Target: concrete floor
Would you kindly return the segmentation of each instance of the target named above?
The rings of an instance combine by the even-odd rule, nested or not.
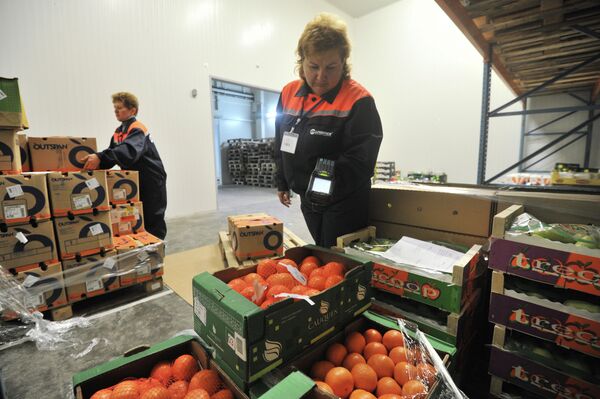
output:
[[[17,324],[0,322],[0,386],[4,389],[7,399],[58,399],[71,398],[71,379],[75,373],[105,362],[138,345],[151,345],[171,337],[182,330],[193,329],[192,307],[180,297],[167,288],[161,292],[133,303],[121,304],[138,298],[135,293],[118,294],[125,297],[93,298],[82,311],[92,322],[91,326],[75,330],[64,336],[75,345],[65,349],[46,351],[38,350],[33,342],[1,346],[6,343],[23,336],[30,327]],[[307,242],[313,242],[303,219],[297,197],[292,199],[292,206],[288,209],[280,204],[273,189],[238,186],[220,188],[218,195],[219,210],[187,217],[168,220],[167,252],[174,253],[218,242],[218,231],[227,230],[227,215],[264,212],[280,218],[287,227]],[[84,352],[93,344],[89,352]]]
[[[300,200],[296,195],[292,200],[292,206],[287,208],[280,204],[275,189],[233,185],[235,186],[225,186],[219,189],[217,200],[219,209],[215,211],[196,214],[187,217],[167,219],[167,253],[175,253],[218,242],[218,231],[227,231],[227,216],[239,214],[262,212],[278,217],[284,224],[288,228],[302,239],[308,243],[314,243],[306,225],[300,209]]]

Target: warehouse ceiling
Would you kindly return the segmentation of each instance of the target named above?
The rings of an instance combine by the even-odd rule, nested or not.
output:
[[[537,86],[570,68],[600,55],[600,1],[594,0],[435,0],[440,6],[486,59],[489,52],[489,45],[493,45],[492,61],[494,69],[512,89],[515,93],[520,94]],[[600,61],[596,60],[589,63],[576,71],[548,86],[545,91],[552,92],[568,90],[592,90],[595,99],[600,92]]]
[[[367,0],[369,1],[361,0],[325,0],[329,3],[333,5],[337,8],[355,18],[358,18],[391,4],[400,0]]]

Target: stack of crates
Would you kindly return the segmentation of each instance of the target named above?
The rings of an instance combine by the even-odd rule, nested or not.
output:
[[[546,216],[542,210],[532,211],[521,205],[514,205],[495,216],[490,251],[489,266],[493,271],[489,318],[494,327],[489,368],[492,379],[489,393],[496,397],[520,390],[525,392],[525,397],[575,397],[596,398],[600,397],[600,270],[600,249],[583,247],[528,235],[516,235],[507,233],[515,218],[527,211],[547,223],[598,223],[598,212],[589,218],[580,216],[583,209],[579,208],[575,215],[559,215],[551,208]]]
[[[231,178],[234,184],[240,184],[264,187],[275,187],[275,180],[276,168],[274,158],[274,139],[234,139],[228,140],[228,165]]]
[[[396,174],[395,162],[391,161],[377,161],[375,169],[374,180],[377,182],[387,182],[392,181]]]

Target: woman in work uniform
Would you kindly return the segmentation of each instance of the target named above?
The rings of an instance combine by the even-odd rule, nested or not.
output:
[[[96,154],[92,154],[87,157],[84,169],[88,170],[103,169],[109,169],[116,165],[125,170],[134,170],[139,172],[140,188],[140,198],[143,203],[144,221],[146,230],[160,239],[164,239],[167,232],[164,216],[167,204],[166,185],[166,173],[157,149],[146,127],[136,119],[139,106],[137,98],[132,93],[120,92],[112,95],[116,119],[122,123],[116,130],[111,140],[109,148]]]
[[[382,137],[382,125],[373,98],[365,88],[350,78],[350,67],[348,60],[350,53],[350,44],[345,23],[335,16],[323,13],[307,24],[299,40],[297,48],[297,63],[300,79],[287,84],[282,91],[277,108],[275,155],[278,170],[277,174],[278,194],[281,204],[290,207],[290,189],[300,196],[302,212],[310,232],[317,245],[328,247],[335,245],[337,237],[367,226],[370,186]],[[318,202],[306,192],[319,158],[334,162],[333,192]]]

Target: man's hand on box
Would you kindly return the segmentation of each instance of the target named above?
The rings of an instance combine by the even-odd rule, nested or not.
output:
[[[84,169],[87,170],[95,170],[99,168],[100,164],[100,159],[98,155],[96,154],[90,154],[85,158],[85,162]]]

